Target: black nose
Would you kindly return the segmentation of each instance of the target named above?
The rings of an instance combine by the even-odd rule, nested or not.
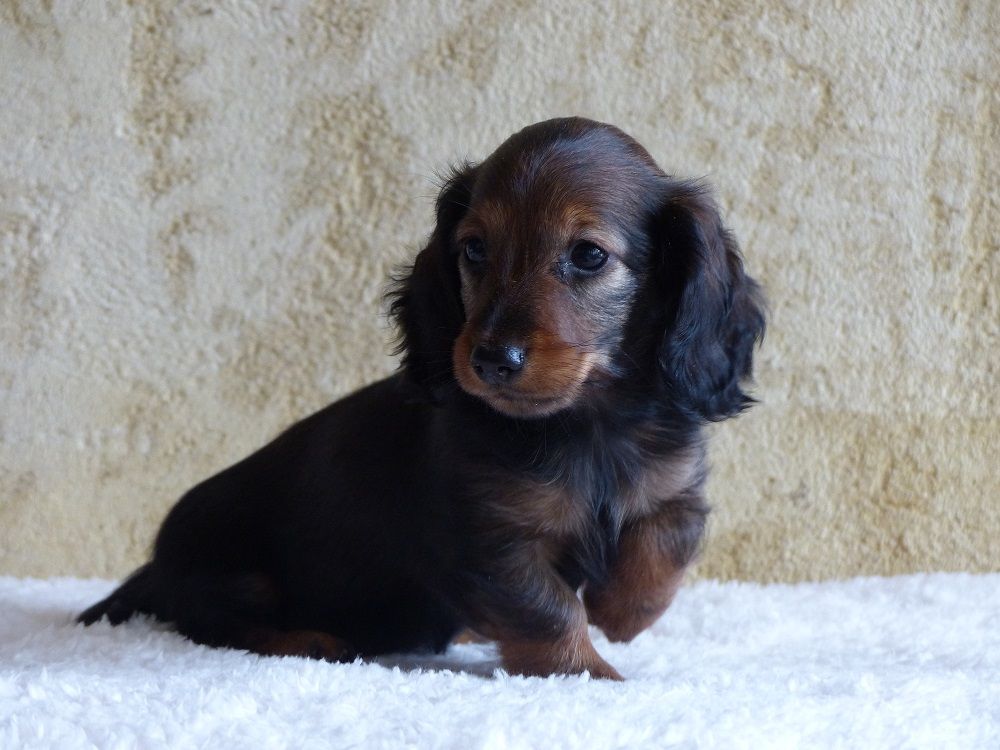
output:
[[[471,355],[471,364],[472,368],[481,380],[492,385],[511,382],[516,379],[523,367],[525,355],[523,348],[512,346],[498,346],[479,344],[474,349]]]

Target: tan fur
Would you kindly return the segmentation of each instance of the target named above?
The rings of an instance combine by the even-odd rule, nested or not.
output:
[[[623,534],[620,542],[618,559],[605,586],[597,588],[588,587],[583,594],[590,622],[600,628],[610,640],[618,642],[629,641],[653,623],[668,607],[683,579],[685,568],[675,566],[659,545],[655,524],[640,522]]]
[[[500,640],[499,647],[504,666],[511,673],[536,676],[548,676],[555,673],[568,674],[577,674],[587,671],[594,677],[619,681],[623,680],[622,675],[596,651],[587,632],[586,623],[582,617],[570,632],[556,640]]]
[[[492,503],[493,512],[498,522],[521,529],[533,536],[544,536],[556,539],[566,539],[581,534],[589,520],[588,510],[560,485],[543,485],[526,480],[518,484],[510,485],[509,479],[502,484],[505,488],[499,499]],[[493,487],[498,486],[495,482],[489,491],[495,494]]]
[[[256,653],[268,656],[291,656],[318,659],[334,662],[353,658],[353,651],[346,642],[325,632],[308,630],[283,631],[265,628],[257,628],[246,634],[246,649]]]
[[[455,377],[465,391],[482,399],[501,412],[513,416],[539,416],[555,412],[573,403],[598,359],[595,353],[569,346],[541,328],[533,333],[526,348],[527,366],[517,384],[501,389],[484,384],[471,369],[470,358],[475,338],[470,325],[466,324],[454,345],[452,358]]]
[[[688,489],[702,477],[704,469],[704,447],[700,444],[681,452],[650,460],[640,478],[621,498],[626,520],[636,520],[653,514],[662,508],[664,504],[684,490]]]

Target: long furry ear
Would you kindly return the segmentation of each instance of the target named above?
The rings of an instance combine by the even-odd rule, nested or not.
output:
[[[668,321],[659,352],[659,364],[668,393],[684,409],[706,420],[717,421],[737,414],[754,402],[742,389],[742,382],[752,376],[752,357],[755,346],[763,338],[765,327],[764,301],[757,283],[744,272],[743,261],[736,241],[723,225],[717,208],[708,190],[697,183],[681,183],[670,181],[657,218],[656,239],[660,251],[659,280],[668,300]]]
[[[396,353],[403,353],[402,368],[408,379],[424,389],[434,401],[440,397],[442,389],[453,381],[452,362],[452,347],[464,321],[457,256],[452,246],[454,228],[469,206],[476,169],[475,165],[465,164],[454,170],[441,189],[436,204],[436,226],[427,244],[417,256],[413,264],[395,277],[387,296],[390,302],[389,313],[398,326],[400,338]]]

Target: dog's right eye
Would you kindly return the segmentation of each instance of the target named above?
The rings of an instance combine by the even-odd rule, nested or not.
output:
[[[486,259],[486,250],[485,245],[481,239],[473,237],[464,241],[464,253],[469,262],[476,264],[480,263]]]
[[[601,269],[608,261],[608,253],[602,248],[590,242],[579,242],[572,250],[570,256],[570,261],[577,270],[587,273],[594,273]]]

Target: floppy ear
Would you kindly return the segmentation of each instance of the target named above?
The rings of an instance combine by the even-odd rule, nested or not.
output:
[[[469,163],[455,169],[440,191],[436,204],[436,226],[426,246],[417,256],[413,265],[396,278],[387,296],[390,301],[389,313],[399,327],[400,341],[396,353],[403,353],[402,367],[408,379],[426,389],[432,400],[438,400],[443,387],[453,382],[452,361],[452,347],[464,321],[464,313],[460,296],[460,280],[457,255],[451,246],[454,228],[469,206],[476,168]]]
[[[659,281],[667,296],[668,312],[667,326],[658,354],[659,365],[668,393],[682,408],[707,420],[718,421],[739,413],[754,402],[743,390],[741,383],[752,375],[752,357],[755,346],[763,337],[765,326],[764,301],[757,283],[745,273],[738,245],[723,225],[716,206],[709,192],[699,184],[669,182],[657,218],[655,235],[659,253]]]

